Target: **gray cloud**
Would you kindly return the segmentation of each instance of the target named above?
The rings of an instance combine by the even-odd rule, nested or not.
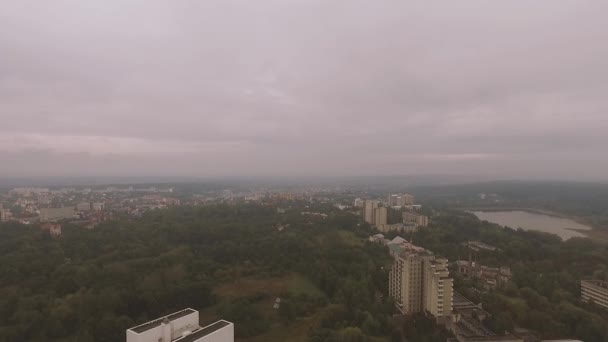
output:
[[[45,3],[29,0],[0,3],[0,175],[246,175],[343,175],[429,173],[473,173],[500,178],[535,176],[606,179],[608,164],[604,146],[608,146],[608,26],[604,19],[608,4],[600,1],[468,1],[448,2],[384,0],[380,1],[262,0],[159,1],[141,0],[91,2],[61,0]]]

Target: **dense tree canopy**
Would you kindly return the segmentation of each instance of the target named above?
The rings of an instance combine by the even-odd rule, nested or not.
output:
[[[7,224],[0,227],[0,340],[59,341],[121,341],[128,327],[186,307],[200,309],[217,305],[217,316],[235,320],[238,336],[253,336],[268,330],[270,322],[261,317],[256,304],[262,298],[239,298],[225,302],[213,292],[217,284],[235,282],[244,277],[266,278],[296,272],[308,278],[322,293],[315,298],[287,297],[282,312],[287,321],[309,314],[331,302],[341,305],[349,314],[331,328],[340,329],[353,325],[366,334],[377,335],[387,331],[387,307],[375,302],[376,294],[386,292],[386,264],[391,261],[383,247],[363,242],[369,234],[369,227],[359,224],[358,218],[329,206],[319,205],[305,210],[322,210],[330,215],[325,219],[300,214],[299,204],[285,214],[277,214],[276,207],[243,204],[234,206],[182,207],[150,213],[139,219],[123,219],[105,223],[91,231],[64,223],[63,237],[54,241],[36,227]],[[290,227],[279,232],[277,225],[287,223]],[[372,310],[385,313],[369,315]]]

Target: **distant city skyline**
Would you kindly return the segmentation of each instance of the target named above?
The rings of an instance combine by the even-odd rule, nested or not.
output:
[[[476,0],[454,2],[282,0],[244,1],[167,1],[113,0],[93,3],[74,0],[43,2],[26,0],[0,3],[0,177],[341,177],[434,174],[477,175],[485,179],[551,179],[608,181],[608,97],[608,24],[605,20],[607,2],[546,0],[501,2]]]

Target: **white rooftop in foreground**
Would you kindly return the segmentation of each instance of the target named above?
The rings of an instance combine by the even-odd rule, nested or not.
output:
[[[188,308],[143,324],[131,328],[126,331],[127,342],[234,342],[234,327],[233,323],[227,321],[221,320],[204,327],[200,327],[199,322],[199,315],[198,311]]]

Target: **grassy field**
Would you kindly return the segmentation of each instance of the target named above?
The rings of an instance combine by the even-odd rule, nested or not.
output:
[[[271,328],[267,333],[254,337],[246,339],[238,339],[238,341],[257,342],[275,341],[298,342],[308,341],[308,336],[309,330],[316,326],[326,310],[329,310],[329,306],[326,308],[320,309],[313,315],[309,317],[300,318],[286,325],[277,320],[271,327]]]
[[[219,298],[237,298],[251,296],[259,294],[264,294],[270,296],[277,296],[288,291],[290,282],[294,275],[287,275],[282,277],[272,277],[260,279],[259,278],[247,277],[242,278],[237,281],[223,283],[213,290]]]
[[[281,277],[271,277],[262,279],[251,277],[245,277],[236,282],[228,282],[220,284],[213,290],[219,299],[219,303],[200,312],[200,320],[203,325],[211,323],[222,318],[217,315],[217,310],[222,302],[242,298],[256,296],[263,297],[255,305],[260,312],[271,321],[271,327],[269,331],[261,335],[245,339],[238,339],[238,341],[249,341],[253,342],[270,341],[287,341],[292,342],[307,341],[309,330],[316,325],[327,308],[320,309],[309,317],[302,317],[286,325],[282,321],[279,316],[277,310],[273,309],[275,298],[287,294],[293,295],[306,294],[312,297],[325,296],[307,277],[296,273],[292,273]]]
[[[288,292],[293,295],[304,294],[308,295],[312,297],[323,297],[325,296],[322,291],[307,278],[298,274],[294,274],[290,276],[287,284],[288,286]]]
[[[356,237],[354,233],[348,231],[340,230],[336,231],[328,232],[325,236],[317,238],[317,242],[321,245],[327,245],[329,240],[333,244],[342,245],[346,247],[355,247],[362,246],[363,242],[360,238]]]

